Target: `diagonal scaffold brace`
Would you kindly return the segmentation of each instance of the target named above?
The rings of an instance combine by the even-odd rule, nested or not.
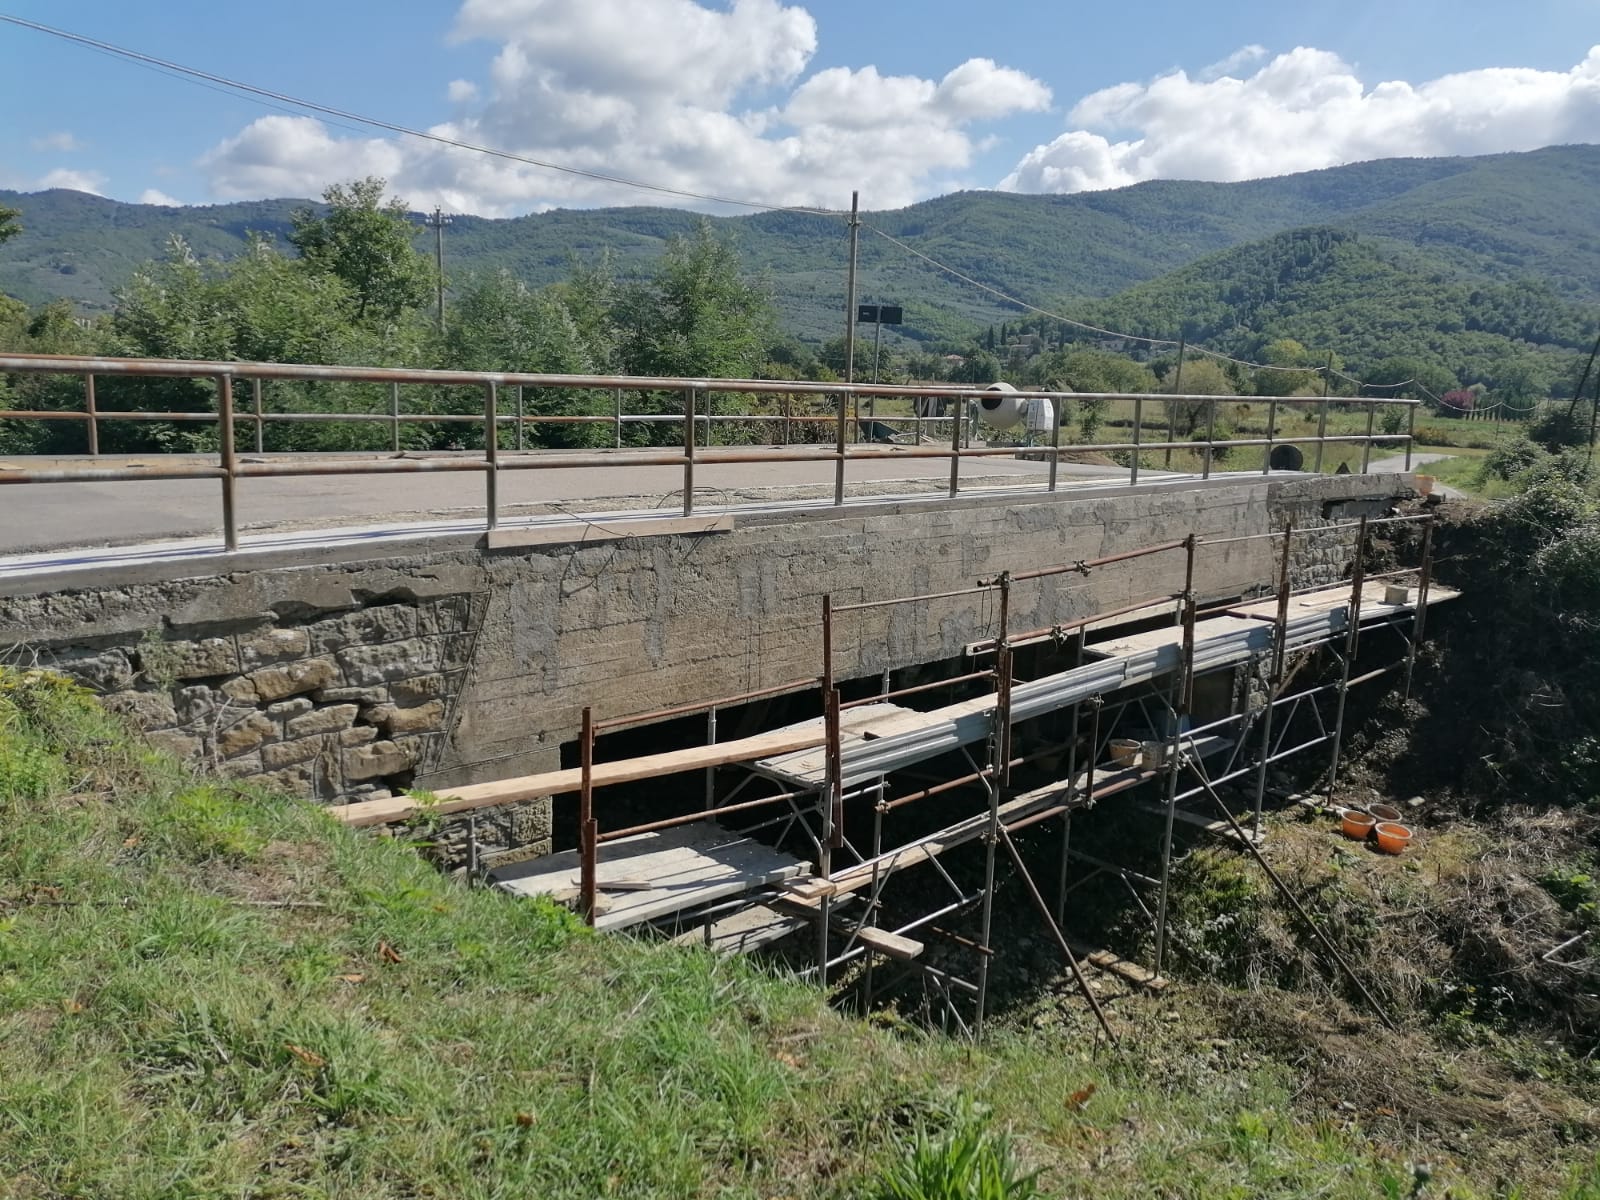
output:
[[[1000,839],[1006,848],[1015,868],[1025,885],[1031,900],[1056,942],[1067,963],[1076,983],[1112,1046],[1117,1048],[1119,1040],[1081,970],[1077,960],[1030,874],[1008,831],[1002,823],[998,830]]]

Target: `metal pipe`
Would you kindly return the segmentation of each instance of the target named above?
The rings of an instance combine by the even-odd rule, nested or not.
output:
[[[1275,397],[1270,400],[1267,422],[1266,452],[1263,459],[1262,474],[1270,474],[1272,453],[1276,431],[1276,420],[1279,398]]]
[[[525,401],[523,385],[519,384],[515,386],[515,449],[520,452],[525,449]]]
[[[1351,673],[1358,645],[1364,583],[1365,519],[1363,518],[1357,536],[1352,569],[1352,581],[1345,652],[1341,666],[1341,673],[1336,710],[1327,793],[1331,797],[1337,786],[1342,744],[1343,725]]]
[[[1215,439],[1216,400],[1212,399],[1207,406],[1207,428],[1206,443],[1203,456],[1203,462],[1202,479],[1210,479],[1213,464]]]
[[[1428,592],[1431,584],[1432,548],[1434,525],[1433,517],[1431,513],[1424,527],[1421,566],[1415,615],[1412,622],[1406,661],[1403,689],[1403,700],[1409,700],[1418,647],[1422,638],[1425,622]]]
[[[1118,1045],[1118,1039],[1084,975],[1059,926],[1049,911],[1009,833],[1001,826],[999,834],[1020,877],[1023,881],[1033,904],[1050,931],[1065,959],[1080,991],[1090,1006],[1112,1046]]]
[[[1263,815],[1267,771],[1271,756],[1271,738],[1276,695],[1279,686],[1287,608],[1289,599],[1289,562],[1293,528],[1291,524],[1285,526],[1278,595],[1278,615],[1273,624],[1273,651],[1272,666],[1266,685],[1267,702],[1262,717],[1262,736],[1261,757],[1256,781],[1252,832],[1254,836],[1260,837]]]
[[[217,381],[217,411],[219,446],[222,471],[222,511],[225,549],[231,553],[238,550],[238,529],[236,505],[236,452],[234,442],[234,420],[231,376],[222,376]]]
[[[950,474],[948,495],[952,498],[957,497],[959,490],[959,476],[962,447],[962,434],[965,421],[966,400],[959,399],[954,401],[956,417],[952,422],[952,441],[950,453]]]
[[[580,911],[586,923],[594,927],[597,918],[596,903],[598,827],[593,815],[593,776],[595,731],[591,706],[585,706],[582,711],[582,720],[580,736],[580,792],[579,815],[580,837]]]
[[[400,435],[400,384],[395,382],[390,384],[390,396],[391,452],[399,453],[401,448]],[[519,449],[520,447],[520,428],[519,430]],[[255,381],[259,386],[259,381]]]
[[[99,436],[95,378],[93,373],[84,375],[85,395],[85,411],[87,419],[87,437],[88,453],[92,456],[99,456]]]
[[[1369,400],[1367,407],[1366,441],[1363,447],[1362,474],[1369,473],[1375,423],[1376,409],[1375,405]]]
[[[497,384],[492,381],[485,385],[485,408],[484,425],[485,451],[486,527],[491,530],[498,526],[498,424],[496,420],[497,400]]]
[[[893,691],[876,694],[841,704],[841,708],[847,710],[856,707],[870,705],[976,680],[995,678],[995,672],[988,670],[969,673],[946,679],[942,679],[919,685],[910,686]]]
[[[1143,397],[1139,397],[1134,400],[1134,415],[1133,446],[1130,473],[1130,485],[1137,485],[1139,476],[1142,432]]]
[[[1314,461],[1314,473],[1321,473],[1323,465],[1323,444],[1326,433],[1328,406],[1327,400],[1332,378],[1332,351],[1328,355],[1328,362],[1324,372],[1321,402],[1319,406],[1319,417],[1318,436]]]
[[[684,400],[685,410],[683,472],[683,512],[686,517],[692,515],[693,509],[695,452],[696,448],[695,425],[696,394],[693,388],[685,389]]]
[[[251,378],[252,396],[252,406],[254,422],[254,435],[255,453],[264,454],[263,384],[259,378]]]
[[[598,835],[597,842],[603,844],[636,835],[692,823],[795,799],[806,793],[800,792],[789,792],[720,806],[647,823],[608,831]]]
[[[1060,434],[1062,410],[1053,407],[1053,413],[1051,447],[1047,490],[1054,493],[1057,489],[1057,485],[1060,451]]]

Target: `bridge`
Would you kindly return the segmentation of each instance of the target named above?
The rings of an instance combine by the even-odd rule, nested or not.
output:
[[[572,888],[591,920],[605,915],[601,882],[649,893],[661,881],[605,875],[599,847],[623,842],[624,868],[710,874],[712,890],[640,899],[637,911],[730,943],[806,925],[818,933],[821,971],[843,964],[827,943],[847,897],[876,890],[890,851],[873,819],[918,796],[975,787],[990,799],[952,827],[915,831],[908,865],[977,837],[995,852],[1004,818],[1019,829],[1223,755],[1206,789],[1246,777],[1258,788],[1286,752],[1332,743],[1335,772],[1346,689],[1409,669],[1428,603],[1427,557],[1412,538],[1398,602],[1362,578],[1370,538],[1427,525],[1428,513],[1396,511],[1415,491],[1403,469],[1334,474],[1220,466],[1295,443],[1313,468],[1329,446],[1356,446],[1363,469],[1411,452],[1410,433],[1377,433],[1383,411],[1415,412],[1406,400],[1018,393],[1003,403],[1105,401],[1118,440],[1064,445],[1056,422],[1023,448],[985,441],[964,410],[995,401],[986,389],[409,371],[0,355],[0,371],[83,379],[78,408],[0,412],[0,421],[77,423],[89,454],[0,464],[0,641],[11,659],[61,669],[94,687],[168,749],[232,777],[261,780],[327,804],[355,823],[428,817],[442,858],[526,891]],[[215,453],[118,458],[98,453],[106,427],[150,420],[215,431]],[[273,453],[271,430],[310,420],[375,430],[388,449],[336,455]],[[106,380],[203,380],[212,401],[204,410],[107,406]],[[802,848],[722,835],[716,820],[763,804],[783,805]],[[915,959],[909,931],[878,930],[875,904],[848,921],[846,954]],[[350,387],[343,413],[273,410],[263,392],[283,380]],[[1105,758],[1112,735],[1135,727],[1169,748],[1168,758],[1134,772]],[[408,424],[475,430],[481,448],[444,454],[403,450]],[[1344,683],[1291,694],[1292,662],[1340,647]],[[1404,632],[1399,659],[1352,673],[1363,628]],[[1224,408],[1268,408],[1264,434],[1222,436]],[[1164,433],[1172,401],[1200,406],[1196,439]],[[530,450],[543,430],[585,430],[583,447]],[[677,426],[673,446],[629,446],[640,430]],[[1317,433],[1283,434],[1278,412],[1310,413]],[[897,445],[852,440],[875,422],[904,432]],[[1355,408],[1358,432],[1327,432],[1338,403]],[[621,790],[594,806],[594,787],[648,783],[647,796]],[[989,910],[989,885],[948,911]],[[452,390],[477,397],[470,414],[438,399]],[[1181,795],[1168,785],[1166,854]],[[427,411],[407,411],[406,388],[430,393]],[[583,794],[576,826],[554,800]],[[945,418],[905,411],[933,396]],[[946,782],[924,786],[932,759]],[[643,845],[668,856],[649,868]]]

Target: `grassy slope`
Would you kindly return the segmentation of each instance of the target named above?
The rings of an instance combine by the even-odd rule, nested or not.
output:
[[[1227,1041],[1196,1045],[1209,1013],[1226,1022],[1224,997],[1207,997],[1179,1024],[1172,997],[1117,1007],[1135,1055],[1094,1054],[1082,1005],[1064,1005],[1046,1030],[1001,1034],[981,1049],[904,1030],[873,1029],[833,1014],[808,988],[699,953],[587,936],[556,910],[448,884],[402,845],[350,833],[296,802],[192,778],[144,750],[88,700],[43,676],[0,675],[0,1099],[0,1197],[800,1196],[856,1194],[920,1121],[936,1123],[962,1093],[990,1104],[1056,1193],[1102,1197],[1401,1196],[1411,1191],[1405,1157],[1430,1148],[1368,1138],[1358,1122],[1294,1117],[1288,1071]],[[1489,1195],[1491,1180],[1440,1169],[1456,1196]],[[1098,1090],[1081,1106],[1072,1094],[1092,1083]]]

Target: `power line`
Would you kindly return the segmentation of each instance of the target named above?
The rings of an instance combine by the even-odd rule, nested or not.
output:
[[[160,58],[117,45],[0,12],[1,21],[206,84],[217,85],[257,99],[290,106],[348,122],[543,169],[648,192],[763,211],[784,212],[839,218],[839,213],[823,209],[772,204],[661,185],[617,175],[569,166],[471,143],[303,99]]]

